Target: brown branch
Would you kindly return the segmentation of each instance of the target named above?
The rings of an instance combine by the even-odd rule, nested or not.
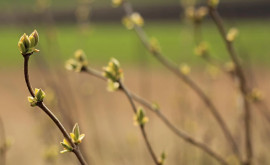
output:
[[[240,157],[238,146],[237,146],[235,141],[224,120],[211,100],[195,82],[187,76],[181,73],[178,68],[177,65],[165,58],[161,52],[155,51],[151,51],[150,46],[150,44],[148,38],[146,34],[142,28],[134,24],[134,28],[139,38],[148,51],[162,64],[186,83],[191,89],[195,91],[195,92],[201,99],[209,109],[221,128],[224,135],[228,142],[229,142],[232,149],[235,154],[239,157]],[[130,16],[133,12],[133,10],[131,4],[126,1],[123,4],[124,9],[127,15]]]
[[[228,41],[226,37],[226,32],[223,24],[222,19],[219,14],[215,8],[209,7],[209,10],[211,18],[212,18],[216,25],[224,41],[229,54],[235,66],[235,71],[240,83],[239,84],[240,91],[244,100],[244,109],[245,113],[244,117],[245,133],[245,139],[246,159],[244,163],[244,164],[248,165],[252,164],[253,152],[251,136],[252,136],[251,129],[251,115],[250,106],[246,97],[249,91],[247,84],[247,82],[244,74],[243,69],[237,56],[234,48],[232,42]]]
[[[151,145],[147,136],[147,133],[146,133],[144,125],[141,125],[139,126],[145,142],[148,150],[153,160],[156,165],[161,165],[161,163],[159,163],[158,159],[155,154]],[[137,109],[133,100],[130,93],[126,87],[125,87],[121,81],[119,81],[119,86],[120,84],[119,88],[124,92],[128,99],[132,107],[132,109],[135,115],[137,114]]]
[[[208,154],[216,160],[221,164],[224,165],[228,165],[228,164],[225,159],[224,159],[217,153],[210,148],[205,144],[195,139],[189,135],[185,132],[175,127],[166,117],[163,113],[162,113],[160,108],[157,109],[153,108],[152,104],[148,101],[147,101],[143,98],[129,91],[129,93],[133,100],[134,100],[142,105],[152,112],[156,114],[171,131],[186,142],[200,149]],[[102,80],[107,81],[105,77],[101,75],[103,74],[102,73],[93,69],[89,68],[84,68],[83,72],[96,77]]]
[[[69,143],[72,147],[73,149],[72,151],[76,156],[82,165],[87,165],[87,164],[79,150],[78,146],[74,144],[71,138],[62,124],[54,114],[47,108],[43,102],[39,102],[38,101],[37,106],[44,111],[55,124],[59,129],[65,138]],[[28,66],[29,58],[31,54],[26,54],[28,55],[24,55],[24,71],[25,81],[30,94],[31,94],[32,97],[35,97],[35,95],[31,86],[30,79],[29,80]]]
[[[24,57],[24,76],[25,80],[28,90],[33,98],[35,95],[30,83],[28,69],[29,57],[32,55],[30,54],[26,55]]]

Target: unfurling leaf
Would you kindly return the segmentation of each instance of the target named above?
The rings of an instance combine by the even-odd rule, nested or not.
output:
[[[73,149],[69,143],[66,139],[63,139],[63,142],[60,142],[60,143],[63,147],[65,149],[59,152],[62,153],[71,152]]]
[[[76,123],[73,128],[72,133],[70,133],[71,138],[74,143],[76,144],[80,144],[82,141],[82,140],[85,136],[85,134],[80,134],[80,132],[78,124]]]
[[[35,88],[35,96],[34,97],[30,96],[29,95],[28,100],[31,106],[36,106],[39,102],[43,102],[43,101],[45,97],[45,92],[41,89]]]

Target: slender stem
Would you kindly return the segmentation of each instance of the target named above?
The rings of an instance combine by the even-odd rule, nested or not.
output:
[[[164,57],[162,53],[157,51],[150,51],[150,45],[149,40],[146,34],[142,28],[136,25],[135,24],[134,28],[139,38],[148,51],[162,64],[166,67],[181,79],[193,90],[194,90],[197,95],[201,98],[204,103],[209,109],[212,114],[218,123],[225,137],[230,144],[233,151],[238,157],[240,157],[240,153],[237,145],[235,141],[224,120],[211,100],[195,82],[187,76],[183,74],[179,71],[178,66],[171,61]],[[128,16],[130,16],[133,12],[132,6],[126,0],[123,5],[125,11]]]
[[[38,101],[37,106],[44,111],[55,124],[59,129],[67,141],[69,142],[73,149],[73,151],[72,151],[76,156],[82,165],[87,165],[87,164],[79,150],[78,146],[74,144],[71,138],[62,124],[58,119],[46,106],[43,102],[39,102]],[[25,55],[24,58],[24,75],[26,84],[30,94],[31,94],[32,97],[35,97],[35,95],[31,86],[30,79],[29,80],[28,65],[30,55]]]
[[[43,102],[40,102],[36,105],[40,108],[50,117],[61,132],[66,139],[71,144],[74,149],[76,146],[73,142],[72,144],[72,140],[64,127],[54,114],[47,108]]]
[[[146,144],[148,150],[151,155],[151,156],[153,160],[156,165],[161,165],[158,160],[153,150],[148,138],[145,130],[144,125],[140,125],[140,129],[143,136],[143,138]],[[132,107],[132,109],[135,115],[137,112],[137,110],[134,102],[129,91],[128,90],[123,84],[122,82],[119,82],[120,86],[120,90],[121,88],[127,97]]]
[[[28,89],[32,97],[36,96],[35,95],[32,87],[31,86],[29,78],[29,74],[28,69],[29,58],[31,54],[27,55],[25,55],[24,58],[24,71],[25,81]]]
[[[209,7],[210,15],[217,27],[226,45],[226,47],[231,58],[235,66],[235,71],[240,83],[239,86],[244,102],[244,107],[245,115],[244,113],[245,141],[246,157],[246,161],[244,164],[248,165],[252,164],[253,152],[251,136],[252,136],[251,123],[251,113],[250,106],[246,97],[249,91],[243,69],[240,63],[238,56],[237,56],[233,45],[232,42],[228,41],[226,37],[226,32],[223,23],[222,19],[219,14],[215,8]]]
[[[217,153],[210,148],[205,144],[201,142],[200,142],[189,135],[185,132],[177,128],[162,114],[161,109],[157,109],[153,108],[152,104],[144,99],[133,93],[129,91],[131,98],[145,107],[149,110],[156,114],[171,131],[186,142],[196,147],[200,148],[200,149],[208,154],[215,159],[221,164],[224,165],[228,165],[228,164],[225,159],[224,159]],[[102,76],[101,72],[95,70],[90,68],[86,68],[84,71],[84,73],[86,73],[96,77],[102,80],[106,81],[106,77]]]
[[[79,148],[79,146],[76,146],[76,148],[73,152],[76,156],[82,165],[87,165],[87,163],[84,158]]]

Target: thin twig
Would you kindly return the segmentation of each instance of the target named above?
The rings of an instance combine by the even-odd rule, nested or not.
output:
[[[166,117],[162,112],[163,111],[159,108],[157,109],[153,108],[152,104],[148,101],[147,101],[143,98],[129,91],[129,93],[132,99],[139,103],[158,116],[171,131],[186,142],[196,147],[200,148],[200,149],[208,154],[215,159],[221,164],[224,165],[228,165],[228,164],[225,159],[224,159],[217,153],[210,148],[205,144],[195,139],[189,135],[185,132],[175,127]],[[96,77],[102,80],[106,81],[106,79],[103,75],[102,77],[102,73],[93,69],[89,68],[84,68],[83,73],[86,73]]]
[[[202,57],[203,60],[209,64],[213,66],[218,68],[219,69],[231,78],[234,79],[235,75],[230,72],[226,71],[226,69],[222,66],[221,62],[216,59],[211,58],[209,52],[205,52],[207,53],[205,57]],[[260,112],[262,117],[264,117],[267,121],[269,125],[270,123],[270,111],[267,105],[264,100],[259,100],[261,101],[256,101],[252,102]],[[194,25],[194,40],[197,47],[202,41],[203,41],[201,31],[201,23],[193,23]],[[253,81],[254,81],[254,76],[253,79],[252,77]],[[252,89],[251,87],[250,89]]]
[[[161,165],[161,163],[159,163],[158,159],[155,154],[150,143],[146,133],[144,125],[141,125],[139,126],[145,142],[148,150],[153,160],[156,165]],[[120,80],[119,84],[120,84],[119,88],[123,90],[123,91],[127,97],[132,107],[132,109],[135,115],[137,114],[137,109],[129,91],[123,84]]]
[[[78,146],[74,144],[71,138],[62,124],[58,119],[46,106],[43,102],[39,102],[38,101],[37,106],[44,111],[55,124],[59,129],[62,133],[65,138],[69,143],[72,147],[73,149],[72,151],[76,156],[82,165],[87,165],[87,164],[79,150]],[[24,71],[25,81],[30,94],[31,94],[32,97],[35,97],[35,95],[33,91],[33,89],[30,82],[28,70],[28,66],[29,58],[31,54],[26,54],[28,55],[24,55]]]
[[[228,41],[226,37],[226,32],[223,24],[222,19],[216,9],[212,7],[209,7],[209,11],[211,17],[215,23],[226,45],[226,47],[231,58],[235,66],[236,76],[238,77],[239,81],[239,86],[244,102],[244,107],[245,115],[244,113],[245,136],[245,140],[246,158],[246,162],[243,164],[249,165],[252,163],[253,153],[252,143],[251,136],[252,136],[251,129],[251,115],[250,106],[246,97],[249,91],[244,73],[243,69],[237,56],[233,45],[232,42]]]
[[[202,100],[209,109],[221,128],[224,135],[227,140],[230,144],[234,153],[239,157],[240,157],[240,153],[237,145],[235,141],[224,120],[211,100],[195,82],[187,76],[183,74],[179,71],[178,66],[171,61],[164,57],[162,53],[158,51],[150,51],[150,43],[148,38],[144,30],[140,27],[134,24],[134,28],[139,38],[148,51],[162,64],[166,67],[186,83],[191,89],[195,91],[195,92]],[[124,9],[127,15],[130,16],[133,12],[132,6],[129,2],[125,1],[123,4]]]

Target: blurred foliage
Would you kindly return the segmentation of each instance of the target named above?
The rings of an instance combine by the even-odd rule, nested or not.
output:
[[[41,56],[53,63],[64,66],[64,61],[68,59],[76,49],[83,49],[88,57],[90,65],[94,62],[101,62],[107,61],[110,57],[114,57],[130,64],[135,64],[150,59],[151,63],[154,61],[151,56],[148,56],[146,51],[135,34],[135,33],[125,29],[119,19],[119,23],[103,23],[93,24],[85,34],[75,25],[56,25],[55,29],[53,33],[45,27],[32,25],[27,27],[4,26],[0,27],[0,33],[1,37],[0,42],[2,49],[0,49],[0,66],[5,66],[9,65],[14,66],[21,62],[21,56],[17,48],[17,40],[23,32],[30,33],[34,28],[38,29],[40,36],[40,44],[37,48],[42,51],[35,55]],[[201,59],[196,56],[193,51],[195,46],[193,38],[193,30],[191,25],[181,22],[172,21],[154,22],[146,22],[145,30],[149,33],[149,36],[157,38],[165,55],[175,61],[180,63],[187,62],[191,64],[198,64],[203,63]],[[227,23],[228,25],[239,28],[239,36],[235,41],[237,50],[244,60],[248,58],[254,62],[268,64],[269,59],[270,49],[266,49],[270,41],[269,34],[270,23],[258,20],[244,20],[240,21]],[[211,22],[206,22],[203,26],[203,35],[205,40],[209,42],[209,48],[212,54],[221,59],[228,60],[227,52],[215,26]],[[51,49],[49,47],[48,37],[55,37],[54,43],[59,50]]]
[[[10,0],[6,1],[0,0],[0,8],[3,9],[9,9],[16,8],[21,10],[30,8],[34,9],[37,0],[22,0],[24,1],[18,0]],[[171,4],[178,4],[182,1],[180,0],[165,0],[167,1],[161,0],[150,0],[144,1],[146,0],[129,0],[136,6],[158,5]],[[73,8],[78,4],[79,0],[68,1],[64,0],[55,0],[57,1],[49,0],[38,0],[41,1],[46,1],[50,3],[52,8],[62,9]],[[92,0],[93,4],[93,6],[100,7],[111,6],[111,1],[109,0]],[[222,3],[231,2],[247,2],[244,0],[222,0]],[[265,0],[249,0],[249,2],[254,2],[263,1],[267,1]],[[207,1],[205,0],[196,0],[196,2],[201,3],[203,3]],[[181,0],[183,1],[185,0]]]

